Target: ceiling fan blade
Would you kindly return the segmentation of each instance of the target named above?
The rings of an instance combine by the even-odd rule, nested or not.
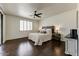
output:
[[[37,15],[42,15],[42,13],[38,13]]]
[[[37,11],[35,9],[33,16],[34,18],[38,17],[41,18],[41,16],[39,16],[43,14],[41,13],[37,13]]]
[[[37,15],[36,16],[40,18],[42,16]]]

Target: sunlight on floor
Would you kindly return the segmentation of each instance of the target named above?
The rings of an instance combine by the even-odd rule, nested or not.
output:
[[[32,47],[28,41],[27,43],[23,43],[19,45],[18,51],[18,55],[22,56],[23,54],[23,56],[26,55],[31,55],[32,53]],[[27,53],[24,53],[25,52]]]

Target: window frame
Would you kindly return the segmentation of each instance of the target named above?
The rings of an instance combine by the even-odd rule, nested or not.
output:
[[[33,30],[33,22],[32,21],[28,21],[28,20],[20,20],[20,21],[23,21],[23,30],[21,30],[21,27],[20,27],[21,25],[19,25],[19,30],[20,32],[23,32],[23,31],[32,31]],[[31,25],[31,29],[28,29],[30,27],[28,26],[28,22],[31,22],[32,23],[32,25]],[[24,21],[26,23],[26,26],[24,25]],[[24,29],[24,27],[26,27],[26,30]],[[27,27],[26,26],[27,26]]]

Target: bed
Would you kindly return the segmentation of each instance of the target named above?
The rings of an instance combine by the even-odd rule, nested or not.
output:
[[[48,41],[52,39],[52,33],[54,33],[54,26],[45,26],[47,27],[42,27],[42,29],[43,29],[47,32],[45,33],[40,32],[38,33],[30,33],[28,38],[36,43],[33,45],[42,45],[42,43]]]

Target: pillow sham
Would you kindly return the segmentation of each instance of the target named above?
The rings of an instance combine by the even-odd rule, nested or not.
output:
[[[40,32],[41,33],[46,33],[46,30],[45,29],[41,29]]]
[[[52,34],[52,30],[50,29],[46,29],[47,34]]]

